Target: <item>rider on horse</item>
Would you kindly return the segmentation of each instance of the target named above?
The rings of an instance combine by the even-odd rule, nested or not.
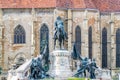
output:
[[[63,47],[61,47],[63,43],[64,46],[64,40],[67,40],[68,39],[67,34],[64,29],[64,23],[60,16],[58,16],[54,24],[55,28],[54,39],[54,48],[55,50],[56,40],[60,41],[59,42],[60,49]]]
[[[57,33],[59,30],[60,28],[62,32],[62,33],[64,36],[65,37],[66,37],[66,33],[64,29],[64,23],[60,16],[58,16],[56,20],[54,25],[55,27],[55,31],[54,38],[56,38],[57,34]]]

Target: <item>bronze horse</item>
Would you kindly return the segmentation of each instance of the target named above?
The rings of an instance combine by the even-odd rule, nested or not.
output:
[[[60,50],[62,47],[62,43],[64,45],[65,38],[66,40],[68,38],[66,32],[63,32],[61,28],[58,28],[58,30],[55,34],[54,39],[54,50],[56,45],[56,40],[60,41],[59,42]],[[64,33],[65,33],[65,34],[64,35]]]

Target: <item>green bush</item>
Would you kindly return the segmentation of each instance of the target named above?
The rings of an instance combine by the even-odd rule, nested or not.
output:
[[[82,78],[70,77],[72,78],[68,78],[68,80],[89,80],[91,79]]]

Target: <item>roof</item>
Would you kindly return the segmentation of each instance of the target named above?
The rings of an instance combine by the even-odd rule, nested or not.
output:
[[[72,8],[96,8],[92,1],[90,0],[72,0]]]
[[[67,8],[84,9],[86,8],[99,9],[99,10],[104,12],[105,11],[109,11],[107,12],[112,11],[120,11],[120,0],[0,0],[0,8],[57,8],[55,7],[62,8]]]
[[[51,8],[56,6],[56,0],[0,0],[0,8]]]
[[[118,11],[120,11],[120,0],[92,0],[96,7],[97,8],[101,11],[104,12],[110,12],[115,11],[113,12]]]

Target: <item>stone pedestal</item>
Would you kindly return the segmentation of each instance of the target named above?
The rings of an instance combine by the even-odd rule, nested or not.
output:
[[[59,50],[60,48],[59,42],[60,41],[56,40],[55,50]],[[61,45],[61,49],[64,49],[64,46],[62,42]]]
[[[101,80],[111,80],[110,71],[111,70],[102,70]]]
[[[49,73],[51,76],[58,80],[60,79],[61,80],[67,79],[67,78],[72,76],[72,71],[70,69],[70,53],[66,50],[57,50],[53,51],[50,55],[51,59],[50,57],[51,61],[51,65]]]
[[[119,79],[120,80],[120,73],[118,73]]]

